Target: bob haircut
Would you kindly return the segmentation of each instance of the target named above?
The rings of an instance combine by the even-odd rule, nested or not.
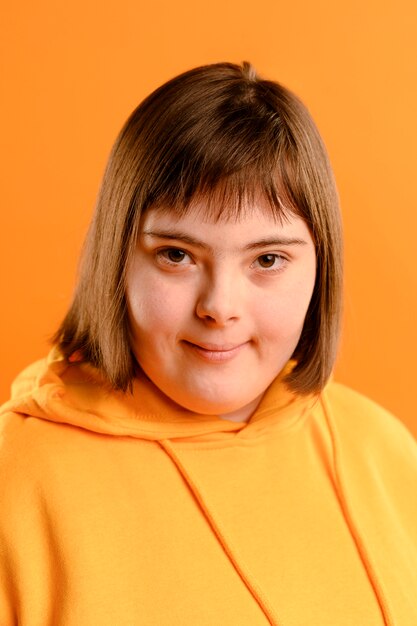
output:
[[[282,221],[292,214],[300,216],[308,225],[315,245],[317,261],[316,282],[299,341],[293,355],[297,365],[283,378],[291,391],[303,394],[318,393],[326,383],[334,365],[340,326],[342,279],[342,242],[338,196],[326,151],[317,129],[306,108],[295,95],[278,83],[261,79],[249,62],[241,65],[219,63],[195,68],[172,79],[151,93],[133,112],[122,129],[111,152],[99,194],[95,213],[84,246],[74,298],[67,314],[53,339],[68,360],[74,354],[98,368],[113,389],[129,391],[139,367],[132,352],[125,294],[126,269],[137,241],[141,215],[151,207],[160,207],[180,213],[186,212],[194,201],[204,198],[212,219],[237,219],[246,201],[255,201],[259,192],[266,198],[274,216]]]

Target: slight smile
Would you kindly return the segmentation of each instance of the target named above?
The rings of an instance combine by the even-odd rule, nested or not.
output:
[[[240,344],[225,344],[221,345],[213,344],[197,344],[184,340],[183,339],[183,344],[188,348],[196,355],[206,361],[214,363],[223,363],[231,360],[240,353],[240,351],[246,347],[250,342],[244,342]]]

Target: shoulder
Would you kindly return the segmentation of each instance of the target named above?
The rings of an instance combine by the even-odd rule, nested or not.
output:
[[[341,421],[349,420],[350,424],[361,431],[380,431],[385,430],[389,432],[409,432],[399,419],[376,402],[362,394],[340,383],[331,381],[326,387],[323,393],[324,402],[328,403],[336,420]]]
[[[37,446],[36,433],[32,427],[34,420],[29,420],[21,414],[11,411],[7,411],[0,415],[0,474],[9,484],[17,478],[23,468],[31,464],[34,450]]]
[[[413,436],[403,423],[395,416],[375,402],[362,394],[343,385],[332,381],[326,387],[322,395],[322,405],[328,419],[333,425],[342,447],[354,449],[359,453],[365,454],[369,460],[378,458],[379,461],[388,463],[397,462],[411,466],[417,473],[417,443]]]

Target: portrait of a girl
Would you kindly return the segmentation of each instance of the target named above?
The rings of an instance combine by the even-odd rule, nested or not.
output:
[[[307,626],[411,626],[417,623],[417,444],[403,425],[377,404],[334,380],[332,375],[339,341],[343,282],[343,246],[338,194],[324,143],[304,103],[280,83],[260,77],[249,63],[220,63],[194,68],[170,80],[148,96],[130,115],[112,148],[85,243],[72,303],[54,337],[51,353],[22,372],[13,384],[11,399],[0,410],[0,625],[5,626]]]

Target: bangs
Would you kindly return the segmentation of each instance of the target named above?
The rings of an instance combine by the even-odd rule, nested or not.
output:
[[[278,129],[281,136],[278,142],[276,135],[277,128],[264,128],[262,133],[258,127],[252,128],[250,124],[240,136],[230,133],[204,141],[197,141],[198,150],[195,149],[195,144],[175,146],[171,144],[171,150],[166,152],[162,161],[155,159],[157,163],[153,176],[149,178],[149,190],[142,202],[141,213],[152,207],[170,210],[182,215],[198,202],[204,200],[207,217],[215,221],[222,220],[237,220],[243,211],[250,206],[255,206],[260,197],[266,200],[273,216],[280,221],[285,220],[289,214],[302,214],[302,207],[305,201],[300,199],[300,190],[295,177],[297,157],[289,142],[282,139],[282,128]]]
[[[245,212],[254,208],[259,204],[269,209],[272,216],[279,223],[284,223],[292,215],[300,213],[294,202],[291,189],[285,188],[280,173],[274,174],[255,171],[249,168],[222,177],[218,180],[204,175],[197,182],[194,176],[188,181],[183,180],[180,189],[175,189],[175,184],[151,202],[147,203],[148,207],[173,212],[180,216],[185,214],[196,206],[204,202],[204,217],[215,222],[222,221],[238,221]]]

